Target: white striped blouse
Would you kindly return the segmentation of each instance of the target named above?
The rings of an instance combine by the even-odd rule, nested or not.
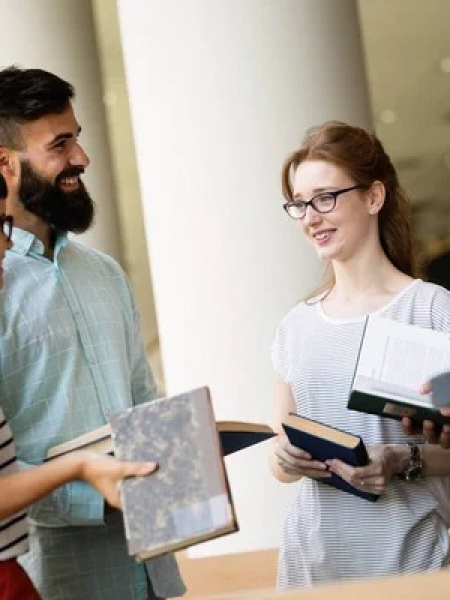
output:
[[[410,482],[392,480],[379,500],[375,504],[306,477],[296,485],[297,490],[286,520],[279,561],[278,586],[283,589],[310,586],[326,582],[439,569],[450,563],[449,537],[447,531],[450,524],[450,477],[436,477]],[[359,435],[367,443],[406,443],[412,439],[403,433],[400,423],[394,420],[348,410],[347,403],[365,318],[339,320],[328,317],[319,302],[312,304],[300,303],[284,318],[278,329],[272,353],[275,369],[279,377],[291,386],[298,413]],[[393,319],[439,330],[450,331],[450,293],[435,285],[415,280],[385,307],[377,312]],[[423,442],[422,437],[414,436],[419,443]]]
[[[27,551],[28,547],[26,512],[21,512],[0,522],[0,560],[6,560],[18,556]],[[0,407],[0,495],[4,495],[8,494],[8,489],[2,481],[2,476],[11,473],[17,472],[18,468],[17,462],[15,454],[15,449],[11,430],[4,416],[2,409]]]

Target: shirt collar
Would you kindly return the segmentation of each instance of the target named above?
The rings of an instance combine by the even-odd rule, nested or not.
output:
[[[35,254],[43,256],[44,254],[44,243],[32,233],[15,226],[13,228],[12,237],[13,247],[11,251],[24,256],[28,254]],[[55,256],[68,242],[67,232],[56,231],[56,237],[54,251]]]

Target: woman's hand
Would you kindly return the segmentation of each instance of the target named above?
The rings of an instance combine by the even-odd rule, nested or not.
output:
[[[343,462],[337,459],[326,461],[330,471],[336,474],[357,489],[380,495],[384,493],[388,484],[396,474],[403,472],[409,458],[409,450],[408,446],[396,445],[374,444],[367,447],[369,458],[369,465],[362,467],[354,467]]]
[[[319,461],[313,460],[307,452],[292,445],[285,434],[280,434],[275,442],[275,459],[278,466],[286,475],[295,476],[307,476],[313,478],[322,478],[331,476],[325,463]]]
[[[88,451],[80,451],[72,454],[81,460],[80,464],[81,468],[79,477],[91,485],[99,491],[110,505],[115,508],[121,508],[119,489],[119,485],[123,479],[133,476],[143,476],[148,475],[157,469],[157,464],[152,462],[141,462],[121,461],[112,457]]]

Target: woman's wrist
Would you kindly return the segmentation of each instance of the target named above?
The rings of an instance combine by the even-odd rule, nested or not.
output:
[[[393,474],[398,475],[405,473],[409,465],[410,455],[410,447],[406,444],[394,444],[390,445],[393,457]]]
[[[424,474],[424,464],[421,449],[423,447],[411,442],[406,445],[396,445],[394,452],[396,457],[395,472],[400,479],[407,481],[413,481],[422,479]]]
[[[88,467],[88,454],[81,450],[79,451],[77,450],[66,455],[60,459],[64,466],[65,476],[66,474],[67,481],[76,480],[85,480],[86,476],[86,471]]]

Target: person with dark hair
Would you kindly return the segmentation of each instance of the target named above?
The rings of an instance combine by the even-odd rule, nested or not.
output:
[[[423,436],[407,437],[398,421],[348,410],[347,403],[367,315],[377,314],[403,322],[443,331],[450,330],[450,293],[443,288],[416,278],[410,220],[410,202],[400,186],[396,172],[381,143],[374,134],[341,122],[330,121],[308,131],[300,148],[288,157],[281,171],[286,213],[298,222],[303,234],[327,266],[327,275],[320,288],[294,307],[280,322],[272,348],[272,358],[277,377],[275,430],[279,433],[270,456],[271,469],[276,479],[288,483],[297,482],[298,489],[286,519],[278,569],[278,585],[282,589],[316,585],[320,583],[440,569],[450,564],[448,528],[450,524],[450,452],[440,446],[424,444]],[[366,467],[353,467],[335,458],[324,463],[313,459],[310,454],[291,445],[283,431],[282,422],[291,411],[361,436],[366,444],[370,460]],[[379,495],[377,502],[370,502],[316,480],[332,474],[338,475],[357,489]]]
[[[75,451],[46,463],[23,471],[18,471],[13,436],[0,404],[0,482],[3,492],[0,496],[0,596],[2,600],[38,600],[40,596],[25,572],[18,563],[17,557],[28,549],[26,514],[25,509],[30,505],[65,483],[75,480],[83,480],[97,489],[107,500],[112,507],[120,508],[119,489],[118,485],[124,477],[147,475],[155,470],[156,465],[152,463],[121,462],[111,457],[87,451]],[[13,217],[5,215],[7,190],[4,178],[0,174],[0,290],[3,286],[2,266],[6,250],[11,249],[12,243]]]
[[[450,448],[450,424],[445,424],[441,427],[437,427],[432,421],[425,420],[420,427],[412,421],[411,417],[405,416],[402,420],[403,429],[407,434],[412,435],[421,431],[428,443],[438,443],[446,448]],[[450,291],[450,250],[446,250],[426,263],[423,268],[424,276],[426,280],[442,286]],[[441,408],[441,413],[450,418],[450,390],[449,397],[448,406]],[[432,389],[431,384],[427,382],[422,388],[421,393],[430,393]]]
[[[14,247],[7,253],[4,263],[5,290],[0,294],[2,306],[0,365],[0,403],[14,433],[18,459],[25,467],[42,463],[49,448],[105,424],[111,413],[154,399],[157,392],[139,332],[139,320],[133,296],[123,271],[112,258],[69,239],[68,232],[83,232],[92,224],[95,206],[80,177],[90,162],[79,141],[80,127],[73,110],[74,89],[66,81],[45,70],[10,67],[0,71],[0,170],[8,185],[8,209],[15,221],[13,236]],[[105,509],[104,500],[97,490],[83,482],[76,481],[67,484],[32,506],[29,512],[29,552],[22,558],[22,564],[45,599],[138,600],[182,595],[185,590],[174,556],[170,554],[138,564],[127,553],[122,517],[119,511]],[[14,157],[17,153],[21,162],[17,166]]]

